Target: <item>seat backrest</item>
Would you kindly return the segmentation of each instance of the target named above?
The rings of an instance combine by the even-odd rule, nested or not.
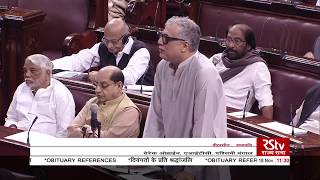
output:
[[[291,122],[290,118],[295,116],[295,112],[297,108],[299,108],[304,99],[307,90],[320,81],[319,79],[297,73],[287,70],[271,67],[269,69],[271,74],[272,84],[272,91],[274,103],[274,119],[281,122],[288,124]],[[292,113],[290,107],[292,105]]]
[[[164,25],[166,10],[166,1],[164,0],[150,0],[146,1],[142,0],[134,0],[136,1],[131,1],[128,3],[128,7],[126,10],[124,19],[130,24],[141,25],[155,26],[159,27],[163,27]]]
[[[72,94],[75,102],[75,106],[76,110],[75,109],[76,115],[77,115],[84,106],[88,100],[94,97],[94,94],[86,92],[81,90],[70,88],[68,88]]]
[[[160,62],[162,58],[160,58],[159,53],[158,43],[157,45],[156,42],[146,41],[142,41],[145,43],[146,47],[149,51],[150,55],[150,61],[155,68],[159,62]]]
[[[142,113],[142,118],[140,124],[140,132],[138,137],[141,138],[143,135],[144,128],[145,124],[148,111],[149,107],[150,106],[142,104],[136,103],[135,103]]]
[[[18,0],[18,6],[23,8],[30,9],[34,9],[41,10],[46,13],[46,16],[42,27],[40,31],[41,46],[42,46],[44,52],[49,51],[55,51],[60,52],[61,57],[61,50],[62,44],[66,36],[72,33],[79,32],[83,32],[87,30],[89,19],[89,12],[88,14],[89,6],[89,0]],[[51,58],[56,58],[55,56]]]
[[[155,68],[162,58],[160,58],[159,54],[159,50],[157,41],[158,41],[157,29],[151,28],[152,29],[142,27],[137,27],[137,29],[133,28],[132,29],[131,35],[135,37],[139,40],[145,43],[147,49],[149,50],[150,54],[150,61]]]

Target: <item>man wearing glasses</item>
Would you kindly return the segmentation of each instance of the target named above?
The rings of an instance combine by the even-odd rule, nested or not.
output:
[[[248,112],[256,100],[258,101],[260,110],[262,111],[262,115],[270,119],[273,119],[273,102],[271,90],[271,77],[265,61],[263,60],[255,50],[256,46],[254,32],[250,27],[244,24],[236,24],[228,29],[226,40],[225,43],[227,48],[221,53],[215,55],[211,58],[213,62],[216,62],[216,67],[224,83],[224,88],[227,100],[227,106],[243,110],[245,107]]]
[[[98,131],[96,127],[93,131],[91,124],[91,113],[93,112],[93,108],[97,108],[94,110],[97,115],[97,119],[101,124],[101,137],[106,138],[118,138],[123,137],[127,138],[132,137],[138,137],[141,117],[141,112],[137,107],[122,90],[124,79],[123,74],[120,69],[114,66],[108,66],[99,70],[95,76],[94,82],[96,97],[89,100],[76,117],[68,128],[69,136],[72,137],[98,137]]]
[[[164,32],[160,32],[158,41],[161,60],[158,65],[155,77],[155,84],[143,134],[143,138],[227,138],[227,130],[225,96],[221,79],[213,64],[202,54],[198,50],[200,39],[200,30],[199,26],[187,17],[172,17],[166,22]],[[179,179],[185,179],[192,178],[205,180],[206,179],[216,179],[217,176],[227,180],[228,172],[222,170],[222,167],[181,167],[165,167],[167,172]]]
[[[125,78],[124,85],[135,84],[140,84],[153,85],[153,66],[149,67],[150,55],[149,51],[145,48],[145,44],[143,42],[133,39],[129,34],[129,27],[122,19],[116,18],[107,23],[104,30],[104,37],[102,38],[102,42],[97,43],[90,49],[84,49],[76,54],[58,59],[53,61],[54,69],[58,69],[76,71],[82,72],[98,66],[100,68],[110,65],[119,67],[123,73]],[[89,77],[91,80],[96,72],[89,73]]]

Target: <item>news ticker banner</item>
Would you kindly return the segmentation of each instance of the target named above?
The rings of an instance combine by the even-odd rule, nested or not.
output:
[[[99,138],[56,138],[49,141],[33,141],[30,151],[30,165],[60,166],[71,165],[127,165],[140,166],[157,165],[188,166],[192,165],[213,166],[219,165],[244,166],[260,166],[290,166],[290,150],[288,138],[119,138],[115,139],[105,138],[97,139]]]

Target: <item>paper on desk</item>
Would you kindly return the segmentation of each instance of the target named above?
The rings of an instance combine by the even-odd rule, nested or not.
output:
[[[141,89],[141,85],[128,85],[126,86],[127,90],[131,90],[140,91]],[[150,86],[142,85],[142,91],[153,91],[154,86]]]
[[[48,141],[49,138],[54,138],[56,137],[45,134],[37,132],[34,132],[30,131],[29,140],[31,145],[33,141]],[[13,140],[18,142],[27,143],[27,136],[28,132],[27,131],[23,131],[23,132],[18,133],[5,137],[5,139]]]
[[[269,128],[270,129],[275,130],[282,133],[286,134],[290,134],[291,136],[292,130],[292,126],[280,123],[276,121],[272,121],[274,122],[262,123],[258,124],[258,125]],[[298,128],[294,128],[294,134],[298,135],[301,134],[306,134],[307,132],[308,131]]]
[[[242,118],[243,116],[243,111],[236,111],[238,112],[227,113],[228,115],[238,118]],[[250,112],[245,112],[245,117],[249,117],[256,116],[258,115]]]
[[[151,96],[152,94],[153,93],[149,91],[145,91],[141,93],[147,95]]]
[[[63,71],[58,73],[57,73],[52,76],[54,77],[58,77],[67,78],[71,78],[75,76],[81,75],[82,74],[86,74],[86,73],[71,71]]]

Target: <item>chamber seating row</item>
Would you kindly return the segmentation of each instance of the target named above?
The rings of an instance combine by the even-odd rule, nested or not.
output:
[[[314,83],[319,83],[320,75],[320,63],[287,55],[287,54],[299,56],[312,49],[313,42],[320,33],[320,19],[315,17],[320,17],[320,12],[307,10],[293,6],[283,5],[283,7],[292,9],[286,13],[279,11],[280,4],[274,4],[269,2],[243,1],[238,0],[228,1],[215,0],[213,1],[200,1],[197,17],[197,21],[201,28],[204,36],[201,41],[199,50],[209,57],[214,54],[221,52],[224,48],[222,40],[225,36],[227,27],[235,23],[246,23],[254,29],[261,56],[266,60],[270,70],[272,79],[272,91],[274,99],[274,119],[288,124],[295,113],[290,111],[290,104],[294,112],[299,107],[303,100],[306,92]],[[155,66],[161,60],[158,54],[156,28],[139,27],[132,35],[145,42],[151,54],[151,61]],[[83,48],[89,47],[85,44],[78,44],[79,40],[73,41],[73,37],[81,39],[84,34],[74,34],[65,40],[65,49],[69,54],[74,53]],[[98,30],[86,33],[99,38],[94,38],[98,40],[104,30]],[[303,12],[309,12],[303,18],[302,14]],[[73,49],[69,47],[78,47]],[[312,14],[314,18],[310,18]]]
[[[261,56],[266,60],[271,74],[272,82],[272,90],[274,101],[274,119],[287,124],[290,122],[290,117],[294,117],[295,113],[295,109],[297,109],[303,101],[306,91],[316,83],[319,83],[320,75],[320,63],[315,61],[299,58],[297,57],[284,55],[280,53],[265,51],[260,51]],[[161,59],[159,56],[156,34],[155,30],[139,29],[134,35],[139,39],[146,43],[146,45],[151,55],[151,62],[155,67]],[[202,38],[201,41],[199,51],[210,57],[212,54],[221,52],[225,47],[220,42],[215,39],[209,38]],[[253,108],[253,112],[259,113],[260,112]],[[290,111],[290,105],[292,105],[293,112]]]
[[[272,91],[274,102],[274,119],[281,122],[288,124],[290,123],[290,118],[295,116],[295,111],[301,104],[304,98],[306,91],[316,83],[320,83],[320,62],[296,57],[294,56],[285,55],[280,52],[269,51],[263,50],[259,50],[260,54],[266,61],[271,74],[272,82]],[[150,52],[153,63],[158,63],[160,60],[157,43],[157,37],[154,29],[148,30],[142,28],[138,31],[134,35],[139,39],[145,42]],[[209,57],[214,54],[222,52],[226,46],[215,38],[202,37],[200,44],[199,51]],[[257,109],[254,108],[252,112],[259,113]],[[293,112],[290,111],[290,105],[292,105]]]

